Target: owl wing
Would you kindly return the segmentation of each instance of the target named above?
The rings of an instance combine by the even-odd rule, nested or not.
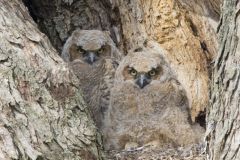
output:
[[[105,59],[105,62],[103,68],[104,70],[100,86],[99,87],[100,95],[98,109],[98,113],[100,117],[99,118],[99,122],[102,122],[97,126],[101,128],[102,124],[103,121],[106,116],[106,112],[109,108],[110,102],[110,93],[111,89],[113,86],[114,77],[116,69],[115,70],[114,64],[112,59]]]

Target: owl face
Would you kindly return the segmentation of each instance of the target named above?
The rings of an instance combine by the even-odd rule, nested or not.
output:
[[[151,81],[156,79],[160,76],[161,70],[160,66],[155,67],[157,68],[153,68],[146,70],[138,70],[138,69],[133,67],[127,66],[124,72],[125,72],[126,78],[129,80],[131,80],[142,89],[143,88],[149,84],[151,83]]]
[[[138,53],[134,53],[134,56],[127,59],[130,59],[123,69],[123,73],[122,74],[124,78],[124,81],[133,83],[135,85],[142,89],[150,84],[154,81],[156,80],[160,80],[161,77],[163,72],[163,68],[162,68],[160,59],[156,57],[151,57],[151,54],[143,53],[144,52],[140,52]]]
[[[111,56],[107,53],[109,53],[108,47],[106,46],[102,46],[99,48],[89,48],[85,49],[81,46],[73,45],[70,47],[70,51],[69,53],[70,57],[70,61],[72,61],[76,59],[79,59],[86,63],[90,65],[93,65],[102,59],[107,58],[105,57]]]
[[[75,60],[80,60],[81,63],[84,64],[92,66],[97,66],[94,64],[100,64],[97,62],[101,62],[106,58],[120,58],[121,56],[120,52],[118,52],[115,45],[110,36],[108,32],[96,30],[82,30],[76,29],[72,34],[67,40],[64,45],[63,50],[61,56],[66,62],[71,62]]]

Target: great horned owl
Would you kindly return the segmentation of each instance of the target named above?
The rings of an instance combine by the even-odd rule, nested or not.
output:
[[[189,120],[188,103],[184,90],[176,79],[173,72],[167,63],[160,54],[151,49],[146,49],[146,48],[141,51],[128,54],[120,63],[115,76],[114,86],[111,91],[111,100],[107,118],[105,119],[104,138],[106,150],[119,150],[123,149],[129,145],[134,144],[134,146],[145,146],[149,144],[157,144],[161,146],[168,145],[177,146],[190,144],[199,141],[204,131],[200,126],[191,124]]]
[[[90,108],[92,116],[96,123],[100,128],[104,112],[107,108],[109,104],[110,89],[115,71],[114,65],[117,60],[118,62],[121,57],[121,53],[117,49],[114,43],[110,37],[108,32],[101,31],[97,30],[80,30],[78,29],[72,33],[72,35],[68,39],[65,44],[61,55],[64,60],[68,62],[70,66],[78,78],[79,78],[80,86],[83,92],[83,96],[85,101]]]

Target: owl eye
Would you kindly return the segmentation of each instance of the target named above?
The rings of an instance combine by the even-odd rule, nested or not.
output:
[[[80,52],[84,52],[85,50],[81,48],[83,47],[79,46],[78,46],[77,50]]]
[[[156,71],[155,70],[151,70],[149,73],[150,76],[155,76],[156,75]]]
[[[99,54],[103,53],[104,52],[104,48],[100,48],[97,52]]]
[[[82,53],[83,57],[86,53],[87,52],[83,49],[82,48],[82,47],[78,47],[77,51],[78,49],[78,52]]]
[[[136,76],[137,75],[137,71],[133,69],[132,70],[131,68],[130,73],[132,76]]]

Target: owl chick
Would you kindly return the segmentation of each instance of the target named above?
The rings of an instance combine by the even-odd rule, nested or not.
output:
[[[109,104],[110,88],[113,82],[113,78],[115,71],[114,65],[121,57],[121,53],[117,49],[114,43],[110,37],[108,32],[101,31],[97,30],[75,30],[72,34],[68,39],[65,44],[61,55],[64,60],[68,62],[73,71],[78,78],[80,83],[80,86],[83,92],[83,96],[85,101],[89,107],[93,118],[100,129],[101,124],[104,114],[104,112],[107,108]]]
[[[166,61],[160,55],[153,50],[149,49],[144,49],[143,51],[135,52],[128,54],[121,62],[116,72],[114,85],[111,91],[111,100],[109,109],[104,124],[104,138],[106,150],[116,150],[129,149],[133,143],[133,147],[140,146],[147,146],[153,144],[159,146],[169,145],[174,146],[186,145],[200,141],[202,135],[204,131],[200,126],[190,124],[189,118],[188,105],[186,94],[174,75]]]

